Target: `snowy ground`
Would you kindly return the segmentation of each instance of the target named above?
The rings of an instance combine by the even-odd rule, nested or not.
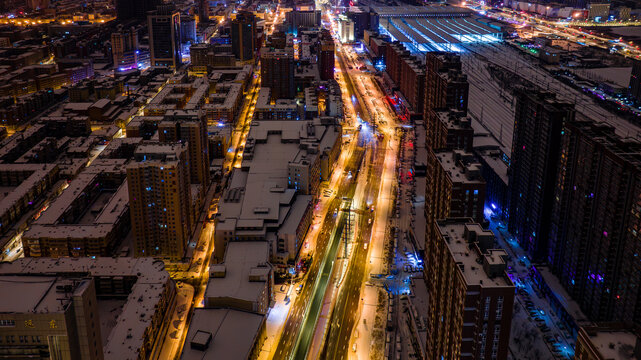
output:
[[[576,74],[582,77],[590,80],[601,81],[606,81],[618,85],[622,87],[628,87],[630,83],[630,79],[632,67],[608,67],[606,68],[582,69],[577,69],[573,70]]]
[[[641,128],[621,118],[597,104],[595,100],[587,94],[581,92],[558,80],[545,70],[530,56],[520,52],[512,47],[504,44],[466,45],[466,51],[460,54],[463,65],[463,71],[467,76],[470,84],[469,95],[468,113],[490,131],[495,137],[499,138],[502,144],[502,149],[506,154],[510,154],[514,121],[514,103],[512,95],[505,91],[501,87],[490,75],[487,69],[487,64],[498,66],[508,72],[512,72],[534,83],[543,89],[556,94],[559,100],[575,103],[577,112],[597,121],[603,121],[615,127],[616,133],[621,136],[636,136],[641,134]],[[616,77],[620,81],[624,81],[625,72],[618,71],[622,74],[608,76]]]
[[[507,250],[513,260],[508,263],[508,272],[518,289],[515,299],[515,304],[512,324],[510,344],[510,353],[513,359],[573,359],[574,353],[575,340],[562,325],[554,310],[545,297],[541,295],[530,275],[529,262],[525,256],[525,251],[516,243],[500,221],[490,219],[490,229],[495,233],[499,246]],[[528,300],[533,303],[534,315],[525,307]],[[545,331],[541,329],[539,323],[546,325],[550,329]]]
[[[272,350],[276,348],[276,335],[280,333],[283,326],[290,308],[296,297],[296,291],[293,290],[295,285],[291,287],[288,285],[282,285],[275,285],[274,294],[274,305],[270,309],[267,315],[266,326],[266,334],[267,338],[264,343],[259,356],[261,360],[269,359],[269,356]],[[286,301],[286,297],[289,292],[289,301]]]

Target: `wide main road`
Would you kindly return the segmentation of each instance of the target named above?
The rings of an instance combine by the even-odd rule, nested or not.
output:
[[[299,352],[306,351],[305,347],[297,346],[301,334],[309,331],[310,323],[306,320],[312,317],[313,304],[319,291],[324,289],[324,281],[325,265],[335,261],[331,256],[331,235],[339,232],[342,216],[338,219],[333,215],[338,213],[339,207],[343,197],[352,195],[355,188],[355,176],[351,177],[341,175],[341,181],[335,196],[331,202],[316,243],[315,254],[303,284],[303,289],[294,302],[290,310],[275,351],[272,355],[274,359],[288,359],[293,358],[293,352],[297,348]],[[355,174],[358,172],[363,156],[363,149],[357,147],[352,152],[343,172]],[[312,332],[314,324],[311,325]]]
[[[363,156],[369,156],[373,150],[367,150],[357,147],[349,156],[347,163],[340,175],[342,179],[336,190],[335,196],[330,203],[316,242],[313,260],[307,275],[303,282],[303,287],[301,292],[297,297],[288,313],[287,319],[281,332],[277,347],[270,355],[275,359],[305,359],[322,304],[334,259],[336,240],[340,240],[340,234],[343,223],[343,213],[336,219],[336,215],[343,197],[352,198],[356,187],[354,179],[364,179],[375,183],[369,179],[377,177],[374,173],[363,177],[357,175]],[[359,114],[367,122],[370,118],[369,104],[372,100],[370,95],[365,96],[365,91],[360,91],[349,74],[346,60],[342,55],[347,51],[351,51],[351,47],[344,47],[337,43],[340,54],[336,60],[344,75],[339,83],[343,92],[350,101],[345,105],[352,111]],[[374,140],[370,131],[356,132],[359,142],[363,141],[370,142]],[[372,185],[367,193],[368,197],[373,192],[377,192],[379,185]],[[360,285],[363,279],[355,271],[353,279],[360,278],[361,280],[351,280]],[[367,251],[363,254],[359,251],[357,255],[361,258],[366,257]],[[364,275],[365,265],[358,271]],[[344,176],[351,172],[352,176]],[[370,224],[363,224],[363,228]],[[369,238],[368,232],[365,238]],[[355,143],[354,139],[350,145]]]
[[[359,217],[359,227],[361,231],[353,246],[354,250],[345,277],[334,306],[329,323],[328,335],[322,351],[322,359],[346,359],[348,355],[350,340],[359,318],[359,307],[363,284],[366,280],[369,262],[368,258],[370,249],[369,245],[372,235],[372,214],[368,211],[361,212],[362,216]],[[370,155],[374,158],[369,169],[362,169],[367,171],[365,197],[361,202],[378,208],[377,200],[381,189],[385,159],[388,154],[387,149],[392,143],[389,137],[394,136],[385,125],[378,125],[386,130],[382,141],[373,139]],[[385,222],[387,217],[383,216]]]
[[[371,251],[372,230],[371,213],[360,211],[364,216],[359,217],[359,227],[361,231],[353,245],[354,250],[344,280],[333,307],[329,324],[328,333],[322,348],[321,359],[344,359],[348,358],[350,340],[360,317],[360,304],[369,264],[368,258]],[[376,136],[371,137],[370,142],[371,146],[368,150],[368,155],[372,157],[371,166],[367,169],[365,198],[360,201],[378,210],[379,206],[378,202],[386,196],[382,192],[391,192],[389,186],[383,189],[382,178],[390,178],[390,171],[394,170],[385,164],[395,160],[388,157],[395,157],[397,142],[392,139],[395,135],[397,120],[395,116],[384,104],[384,95],[375,84],[371,76],[356,70],[345,68],[350,56],[354,58],[353,50],[349,47],[344,47],[339,56],[339,61],[347,81],[351,86],[351,90],[356,92],[363,105],[372,110],[368,105],[372,104],[377,114],[377,130],[383,136],[380,142]],[[379,222],[387,223],[387,213],[380,213],[374,225],[380,226]],[[362,114],[368,118],[369,112]],[[385,211],[384,205],[380,211]]]
[[[366,276],[369,241],[372,229],[371,221],[372,217],[370,212],[366,210],[360,212],[359,221],[359,226],[361,230],[352,247],[353,251],[345,277],[331,314],[327,338],[322,351],[322,359],[341,359],[346,358],[349,345],[354,326],[358,320],[358,311],[361,288]],[[366,182],[365,199],[376,198],[380,187],[384,155],[384,151],[373,151],[374,161],[369,169],[362,169],[367,171]],[[383,143],[388,141],[384,138]],[[373,203],[374,208],[377,203]]]

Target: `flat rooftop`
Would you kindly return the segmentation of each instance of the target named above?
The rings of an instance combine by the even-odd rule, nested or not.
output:
[[[379,30],[383,35],[388,35],[395,41],[410,45],[407,49],[414,53],[421,53],[437,51],[453,51],[458,52],[462,51],[461,44],[479,42],[484,43],[501,41],[502,36],[500,30],[489,27],[475,16],[468,16],[470,13],[453,13],[449,14],[443,13],[442,15],[426,14],[391,14],[379,17]]]
[[[242,360],[249,359],[254,345],[259,339],[265,325],[265,316],[258,314],[229,309],[213,309],[195,308],[180,359],[185,360],[219,359],[232,360]]]
[[[164,263],[160,260],[151,258],[109,257],[99,257],[95,258],[85,257],[37,258],[30,258],[20,258],[10,263],[4,262],[0,264],[0,274],[16,274],[31,275],[61,273],[78,273],[89,274],[98,277],[137,276],[137,283],[165,283],[169,278],[168,272],[164,271]]]
[[[44,285],[38,284],[30,294],[33,299],[43,299],[36,304],[31,300],[25,300],[26,305],[21,305],[15,301],[7,302],[3,300],[0,304],[0,310],[3,306],[7,310],[36,308],[51,311],[49,307],[60,306],[59,297],[60,293],[56,293],[55,283],[50,282],[57,277],[41,275],[59,273],[69,275],[91,276],[95,278],[114,277],[136,277],[135,283],[131,289],[121,313],[117,318],[115,325],[111,326],[108,339],[104,346],[105,360],[138,360],[138,352],[148,328],[153,320],[159,301],[167,291],[167,287],[173,285],[168,272],[164,270],[164,263],[160,260],[149,258],[108,257],[86,258],[20,258],[10,263],[0,263],[0,278],[10,278],[16,275],[22,280],[36,279],[41,278]],[[54,297],[49,298],[44,288],[46,284],[52,285]],[[4,285],[1,281],[0,286],[5,289]]]
[[[218,222],[217,231],[227,227],[249,228],[260,229],[266,221],[279,226],[285,221],[290,206],[294,206],[294,202],[302,201],[307,205],[308,199],[296,195],[296,190],[288,186],[288,170],[290,163],[298,163],[303,159],[313,163],[316,156],[320,156],[325,149],[333,145],[340,133],[331,126],[322,125],[311,121],[261,121],[254,122],[248,136],[241,169],[233,169],[229,185],[222,197],[219,211],[221,220],[236,218],[238,223],[227,221]],[[314,153],[305,149],[301,144],[311,144],[317,146],[318,151]],[[307,132],[309,124],[313,124],[313,134]]]
[[[19,201],[30,192],[31,192],[34,187],[56,171],[58,171],[58,166],[55,164],[0,164],[0,173],[5,173],[9,174],[13,172],[20,173],[29,172],[33,172],[28,176],[17,186],[3,186],[0,195],[0,214],[10,210]],[[7,178],[11,178],[11,176],[7,176]]]
[[[67,188],[53,201],[45,212],[34,223],[34,225],[51,225],[58,224],[60,218],[74,203],[78,197],[83,196],[88,187],[95,183],[97,184],[102,176],[110,174],[116,174],[124,178],[125,169],[122,161],[108,161],[102,160],[93,164],[87,168],[71,182]],[[88,205],[84,212],[78,220],[77,225],[102,224],[112,225],[124,214],[128,207],[128,187],[126,178],[115,191],[105,191],[94,199],[92,203]],[[59,224],[64,227],[70,227],[76,224]]]
[[[602,330],[597,332],[595,336],[589,336],[592,343],[603,359],[612,360],[626,360],[637,359],[633,355],[632,351],[636,344],[637,336],[633,333],[629,331],[615,330]]]
[[[271,268],[268,263],[270,255],[269,243],[265,241],[243,242],[233,241],[227,244],[224,263],[210,267],[212,273],[224,269],[224,277],[218,277],[211,275],[208,282],[205,297],[208,298],[229,298],[240,299],[253,302],[260,298],[265,286],[264,281],[250,281],[250,275],[262,269],[268,273]]]
[[[484,181],[480,175],[480,164],[476,161],[471,153],[467,153],[460,150],[455,150],[453,151],[448,150],[444,151],[439,151],[434,154],[443,168],[449,175],[452,182],[465,183],[483,183]]]
[[[495,136],[476,121],[472,121],[472,126],[474,130],[473,145],[474,151],[479,155],[483,162],[493,169],[494,172],[500,177],[501,181],[507,184],[509,180],[508,175],[508,166],[505,160],[504,153],[504,148]]]
[[[102,343],[106,344],[108,340],[108,336],[117,323],[117,319],[122,313],[123,308],[127,301],[126,299],[102,299],[102,298],[98,300],[97,308],[98,306],[98,314],[100,322],[100,327],[102,339]]]
[[[413,243],[417,250],[423,253],[425,250],[425,241],[426,227],[425,204],[425,200],[426,176],[416,176],[415,179],[416,196],[414,204],[415,210],[415,223],[413,229],[415,241]]]
[[[472,285],[479,285],[483,287],[514,287],[513,283],[505,276],[500,276],[490,277],[483,268],[483,256],[475,251],[470,245],[464,235],[466,227],[471,224],[461,221],[439,221],[438,228],[440,232],[446,239],[447,245],[456,263],[459,264],[459,268],[465,279],[467,284]]]
[[[64,309],[60,302],[55,300],[55,284],[60,280],[54,276],[36,276],[32,277],[20,276],[0,276],[0,286],[6,294],[0,304],[0,313],[23,313],[60,312]],[[50,299],[53,293],[54,298]]]
[[[202,109],[211,111],[216,110],[224,110],[233,109],[242,94],[242,89],[243,85],[240,83],[235,83],[232,82],[228,83],[220,83],[216,85],[216,93],[210,94],[209,97],[209,103],[202,105]]]

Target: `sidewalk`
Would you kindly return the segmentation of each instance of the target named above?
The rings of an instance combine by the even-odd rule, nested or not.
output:
[[[524,358],[531,355],[532,349],[536,349],[539,353],[553,355],[555,348],[562,353],[558,357],[570,358],[574,356],[575,339],[568,336],[567,330],[560,328],[561,320],[557,317],[557,313],[545,296],[541,296],[529,270],[530,264],[525,251],[518,244],[507,230],[504,223],[490,217],[490,228],[494,233],[500,246],[512,256],[512,260],[508,263],[509,267],[508,272],[518,290],[514,300],[515,304],[515,310],[512,323],[511,340],[519,339],[510,343],[510,350],[516,357],[520,356]],[[537,326],[532,314],[530,315],[525,305],[525,299],[533,302],[535,308],[542,313],[538,317],[544,319],[545,323],[552,331],[545,333]],[[554,336],[556,341],[552,344],[544,341],[545,336]],[[526,337],[528,341],[520,341]]]
[[[388,221],[391,215],[395,198],[393,190],[396,183],[396,150],[399,145],[398,140],[392,135],[386,151],[380,190],[377,201],[377,205],[370,244],[370,248],[368,256],[369,262],[368,271],[366,275],[365,284],[361,288],[362,295],[359,307],[360,316],[352,337],[356,337],[356,352],[349,351],[349,359],[367,360],[372,355],[378,353],[383,354],[385,345],[384,335],[385,337],[386,311],[379,315],[382,319],[382,324],[376,323],[377,307],[379,301],[378,296],[380,286],[367,285],[370,274],[379,274],[386,273],[386,267],[384,251]],[[381,333],[375,333],[379,326]],[[375,340],[380,336],[379,341]]]
[[[281,285],[275,285],[274,296],[274,306],[269,309],[266,320],[266,338],[258,358],[260,360],[269,360],[272,350],[276,349],[277,343],[276,343],[278,335],[281,333],[292,305],[297,297],[294,283],[291,287],[288,285],[284,285],[284,291],[281,291]],[[290,293],[289,297],[290,301],[286,304],[285,299],[288,289]]]
[[[380,315],[383,325],[380,329],[375,325],[379,325],[376,320],[378,301],[378,294],[381,289],[379,286],[366,285],[362,292],[363,300],[361,301],[359,322],[352,337],[356,337],[356,352],[350,352],[349,359],[355,359],[364,360],[369,359],[374,354],[378,353],[382,355],[384,347],[384,339],[382,345],[375,342],[376,335],[373,333],[379,330],[384,337],[385,312]]]
[[[163,337],[164,341],[158,359],[167,360],[175,359],[179,357],[179,351],[183,342],[183,339],[188,329],[185,325],[185,321],[189,311],[194,294],[194,287],[183,283],[182,288],[177,288],[176,301],[176,305],[172,312],[171,319],[169,322],[167,332]]]

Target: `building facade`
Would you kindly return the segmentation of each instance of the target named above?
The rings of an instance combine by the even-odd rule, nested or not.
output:
[[[434,237],[427,238],[425,266],[424,274],[430,299],[428,315],[426,351],[428,359],[464,360],[481,359],[507,359],[515,289],[506,272],[508,253],[502,249],[492,249],[495,240],[492,232],[481,227],[470,218],[451,218],[434,223]]]
[[[278,99],[293,99],[296,95],[294,80],[294,69],[295,65],[293,49],[288,47],[284,49],[271,49],[265,48],[261,49],[261,86],[270,88],[270,98],[273,102]]]
[[[606,0],[598,0],[596,1],[590,1],[587,6],[588,10],[588,18],[597,22],[604,22],[609,19],[610,7],[610,2]]]
[[[563,128],[566,122],[574,119],[574,109],[572,105],[558,101],[552,93],[522,89],[515,94],[516,100],[515,117],[509,178],[509,196],[508,229],[528,253],[532,261],[538,262],[546,259],[552,209]]]
[[[548,260],[560,282],[581,307],[584,313],[594,321],[641,322],[638,287],[641,282],[641,265],[638,258],[641,248],[638,239],[641,223],[641,143],[616,136],[614,128],[587,120],[568,122],[563,131],[558,178],[555,189]]]
[[[190,202],[191,202],[188,160],[188,152],[186,144],[167,144],[151,143],[141,145],[136,149],[135,158],[137,162],[127,167],[127,177],[129,184],[129,195],[131,219],[134,237],[134,255],[138,257],[149,256],[164,258],[174,262],[182,259],[185,253],[191,232]]]
[[[232,51],[236,58],[241,61],[250,61],[254,59],[257,38],[256,21],[255,16],[250,12],[241,11],[237,14],[235,19],[231,23],[231,35]]]
[[[98,315],[95,284],[92,278],[67,279],[54,276],[0,276],[0,285],[4,290],[12,293],[15,301],[4,301],[0,308],[0,357],[6,358],[69,359],[81,359],[100,360],[104,359],[101,335]],[[28,298],[27,293],[34,296]]]
[[[285,13],[285,22],[287,25],[288,31],[293,32],[298,32],[300,28],[306,28],[319,27],[321,23],[321,10],[298,10],[296,11],[289,11]]]
[[[353,43],[355,40],[355,25],[353,21],[348,18],[344,15],[340,15],[338,22],[338,32],[340,39],[342,43]]]
[[[117,71],[126,71],[132,69],[137,68],[139,50],[138,49],[138,35],[135,29],[133,28],[126,31],[121,31],[111,34],[112,56],[113,54],[114,69]]]
[[[426,122],[427,126],[426,133],[426,146],[434,150],[448,149],[447,150],[461,149],[471,153],[473,147],[474,131],[471,125],[472,119],[465,115],[465,112],[454,110],[435,110],[426,115]]]
[[[199,22],[204,23],[210,22],[209,21],[209,0],[198,0],[198,12]]]
[[[430,111],[438,109],[454,109],[460,111],[466,112],[467,108],[469,88],[469,84],[465,75],[461,73],[462,64],[459,56],[452,53],[430,52],[426,53],[425,88],[425,94],[423,114],[429,114]]]
[[[319,68],[320,76],[321,80],[330,80],[334,78],[335,57],[334,55],[335,47],[333,39],[330,32],[324,29],[321,33],[318,46],[319,46],[318,60],[319,64]]]
[[[392,43],[385,47],[386,52],[385,56],[386,60],[386,71],[394,83],[398,85],[399,89],[411,107],[413,112],[418,114],[422,113],[424,105],[425,75],[424,69],[419,59],[413,56],[399,43]]]
[[[160,5],[153,11],[149,12],[148,17],[149,43],[151,58],[151,66],[165,66],[175,68],[180,67],[182,63],[182,58],[180,24],[180,13],[176,10],[174,5]]]
[[[480,224],[485,219],[483,214],[485,195],[485,181],[481,175],[481,165],[477,163],[473,154],[458,150],[451,151],[445,150],[441,151],[428,151],[425,204],[426,226],[426,235],[429,240],[433,237],[434,224],[439,220],[451,217],[470,217]]]
[[[207,133],[207,122],[205,117],[194,112],[188,112],[174,111],[166,114],[163,121],[158,124],[158,130],[159,140],[164,143],[174,143],[179,142],[186,143],[188,147],[188,161],[190,172],[190,182],[196,184],[200,184],[206,187],[209,183],[210,179],[209,168],[209,155]]]
[[[637,102],[641,102],[641,61],[637,60],[633,60],[633,65],[629,85],[630,95],[635,98]]]

